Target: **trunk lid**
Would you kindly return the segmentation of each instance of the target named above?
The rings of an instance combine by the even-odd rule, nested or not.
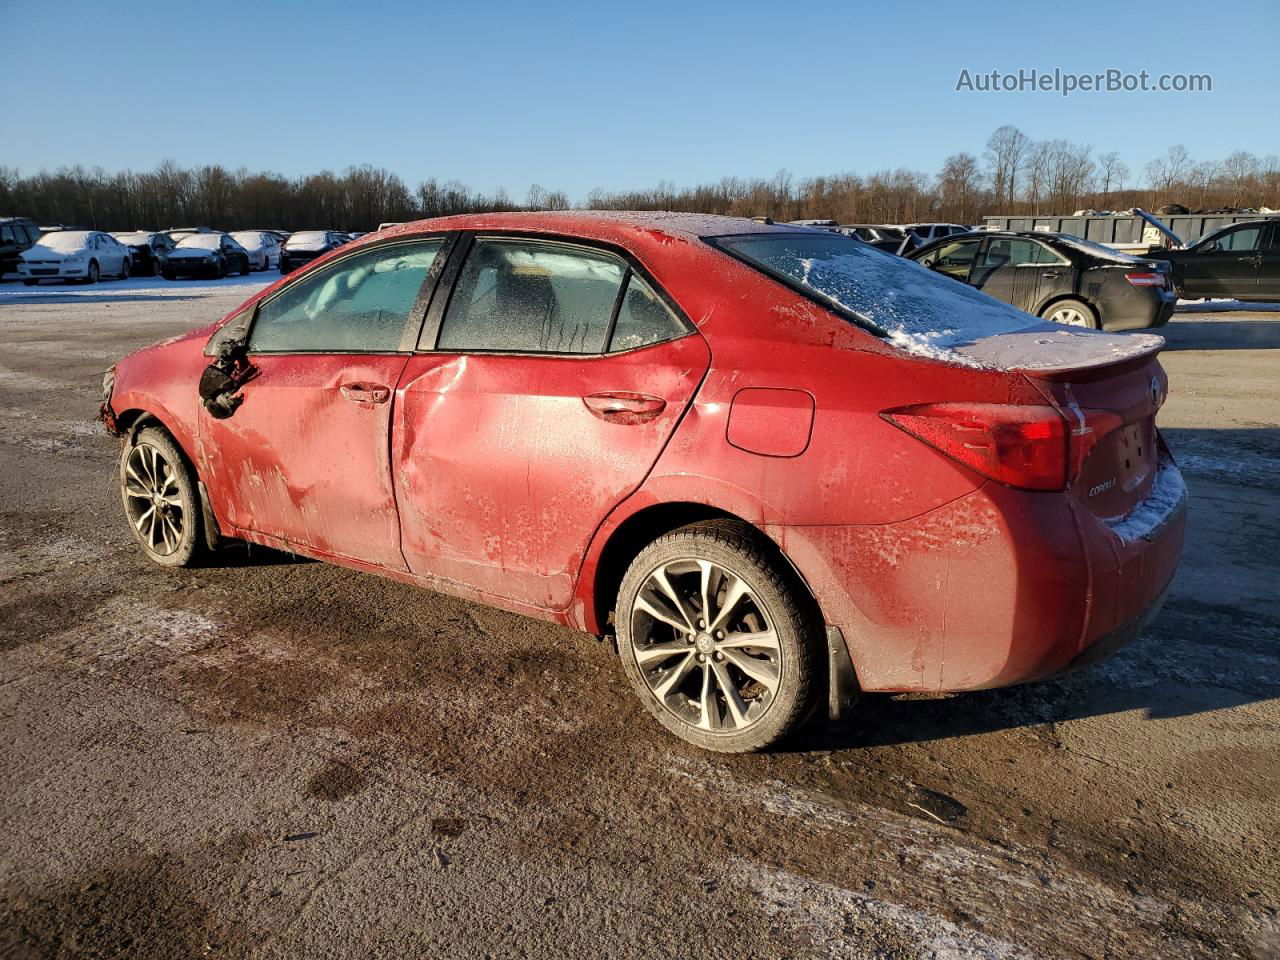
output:
[[[1165,339],[1151,334],[1108,334],[1091,331],[1078,331],[1052,324],[990,338],[956,349],[974,360],[1021,372],[1068,419],[1072,464],[1068,490],[1091,512],[1103,519],[1123,517],[1150,493],[1160,456],[1155,416],[1167,396],[1168,379],[1157,358]]]

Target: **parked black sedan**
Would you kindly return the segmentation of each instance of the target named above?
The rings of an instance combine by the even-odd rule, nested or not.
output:
[[[233,272],[248,276],[251,268],[249,255],[241,245],[226,233],[192,233],[181,238],[176,245],[167,255],[162,266],[162,275],[171,281],[181,276],[197,276],[221,278]]]
[[[134,232],[119,232],[111,234],[115,239],[129,248],[131,255],[131,276],[161,276],[161,265],[165,257],[175,247],[175,242],[167,233],[157,232],[136,231]]]
[[[924,266],[976,287],[991,296],[1053,322],[1118,331],[1163,326],[1172,315],[1176,302],[1169,265],[1162,261],[1132,256],[1087,240],[1063,234],[1005,231],[978,231],[940,239],[906,255]]]
[[[1187,249],[1164,249],[1151,252],[1150,257],[1166,260],[1172,265],[1173,277],[1178,294],[1187,299],[1218,298],[1259,301],[1280,301],[1280,218],[1237,223],[1208,234]]]
[[[347,236],[336,231],[300,231],[290,235],[281,252],[279,264],[281,273],[285,274],[350,241]]]

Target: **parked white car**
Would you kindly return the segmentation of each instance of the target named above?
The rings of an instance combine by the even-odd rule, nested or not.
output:
[[[37,243],[22,253],[18,265],[19,276],[26,285],[34,285],[44,280],[80,281],[93,284],[103,277],[127,278],[131,268],[130,250],[107,233],[99,231],[57,231],[42,235]]]
[[[280,240],[272,234],[264,231],[241,231],[231,234],[232,238],[245,248],[249,255],[252,269],[258,271],[278,268],[281,246]]]

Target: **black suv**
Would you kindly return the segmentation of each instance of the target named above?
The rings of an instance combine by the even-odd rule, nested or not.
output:
[[[0,279],[17,279],[17,265],[21,254],[35,244],[41,235],[40,229],[31,219],[23,217],[0,217]]]
[[[1158,327],[1168,322],[1176,304],[1170,267],[1163,261],[1132,256],[1071,235],[1028,231],[978,231],[934,241],[905,256],[925,266],[982,290],[986,294],[1052,322],[1117,331]]]

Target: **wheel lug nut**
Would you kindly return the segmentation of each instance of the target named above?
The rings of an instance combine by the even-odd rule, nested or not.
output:
[[[717,639],[723,640],[725,636],[724,630],[718,630],[715,634]]]
[[[723,653],[717,652],[714,655],[715,661],[720,662],[724,660],[724,656]]]
[[[705,622],[700,619],[697,621],[697,625],[700,629],[705,627]]]
[[[702,654],[697,654],[697,662],[702,663],[706,663],[706,657]]]

